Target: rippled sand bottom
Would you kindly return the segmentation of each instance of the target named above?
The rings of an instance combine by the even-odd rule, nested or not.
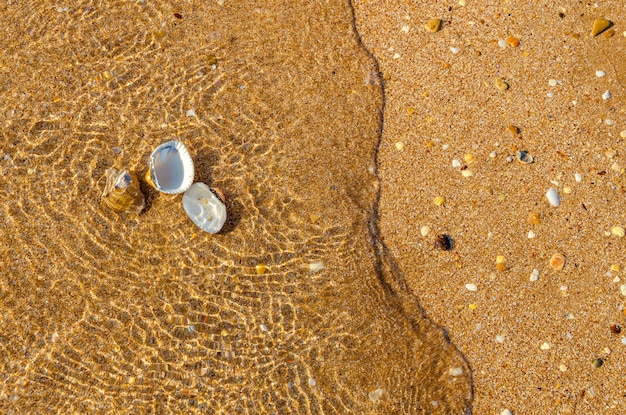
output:
[[[163,413],[460,414],[468,412],[472,394],[468,366],[440,329],[427,320],[406,288],[403,274],[378,236],[378,182],[376,160],[381,130],[383,99],[377,64],[356,35],[349,2],[291,2],[266,1],[243,7],[241,2],[195,1],[173,4],[163,1],[70,2],[32,1],[0,6],[0,58],[0,327],[0,413]],[[148,205],[140,215],[113,213],[100,202],[106,168],[130,168],[143,178],[151,149],[173,137],[183,141],[195,157],[196,180],[223,189],[230,217],[221,235],[204,234],[184,215],[180,195],[162,195],[141,181]]]

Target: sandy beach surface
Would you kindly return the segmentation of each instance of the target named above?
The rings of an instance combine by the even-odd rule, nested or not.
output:
[[[407,283],[430,318],[447,328],[450,338],[470,362],[474,384],[473,412],[477,414],[499,414],[507,408],[515,414],[621,414],[626,412],[626,390],[623,380],[626,367],[626,341],[618,326],[624,327],[624,294],[619,287],[626,283],[626,239],[618,236],[626,224],[625,151],[626,131],[626,7],[622,1],[585,2],[521,1],[488,2],[469,0],[465,2],[354,1],[357,26],[364,43],[377,58],[385,81],[385,120],[379,156],[381,185],[381,234],[407,277]],[[594,20],[604,18],[613,22],[613,32],[591,36]],[[435,249],[435,239],[446,233],[455,243],[449,252]],[[562,270],[556,271],[549,264],[552,255],[560,253],[567,259]],[[562,199],[559,207],[552,207],[544,194],[554,187]],[[525,151],[534,158],[530,165],[516,162],[516,151]],[[430,19],[441,19],[441,29],[433,33],[424,27]],[[498,77],[510,86],[504,91],[496,87]],[[442,207],[432,203],[439,196],[446,198]],[[529,280],[535,268],[538,272],[536,281]]]
[[[325,1],[137,0],[51,2],[0,2],[0,97],[0,412],[8,414],[86,413],[93,414],[625,414],[626,320],[625,154],[626,8],[623,2],[499,2]],[[161,194],[143,180],[153,148],[173,138],[185,143],[194,158],[197,180],[224,191],[229,217],[224,230],[216,236],[202,232],[185,216],[180,195]],[[113,212],[102,200],[106,169],[128,168],[137,174],[147,207],[139,214]],[[608,28],[596,36],[590,35],[595,19],[607,19]],[[560,199],[559,207],[551,206],[545,194],[552,187]],[[549,265],[556,253],[566,260],[561,270]]]

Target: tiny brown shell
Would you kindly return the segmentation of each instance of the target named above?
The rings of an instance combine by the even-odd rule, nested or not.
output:
[[[562,270],[565,264],[565,258],[562,254],[558,253],[552,256],[550,260],[550,266],[554,269],[558,271],[558,270]]]
[[[125,169],[120,170],[112,169],[106,169],[105,174],[107,181],[102,197],[103,202],[111,209],[118,212],[129,212],[138,214],[145,208],[145,199],[139,185],[139,182],[135,174]]]

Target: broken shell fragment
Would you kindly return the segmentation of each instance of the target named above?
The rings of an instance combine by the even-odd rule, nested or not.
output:
[[[534,159],[532,155],[530,155],[527,151],[519,150],[516,153],[516,157],[517,161],[523,164],[530,164],[532,163]]]
[[[197,182],[190,186],[183,196],[182,202],[184,210],[192,221],[203,230],[209,233],[217,233],[222,229],[227,217],[226,207],[224,203],[213,189],[203,183]]]
[[[102,194],[102,200],[111,209],[118,212],[129,212],[138,214],[145,208],[145,198],[140,188],[138,180],[135,174],[125,169],[120,170],[112,169],[108,169],[104,172],[107,179],[106,185]]]
[[[185,192],[192,185],[194,177],[194,164],[189,152],[183,143],[177,140],[173,140],[162,144],[157,147],[150,156],[149,165],[149,170],[146,176],[146,181],[156,189],[167,194],[175,194]]]
[[[547,191],[546,195],[546,199],[547,198],[551,206],[556,207],[560,206],[560,197],[556,188],[551,188]]]
[[[596,36],[603,32],[607,29],[612,26],[612,22],[608,20],[603,18],[599,18],[594,20],[591,33],[592,36]]]
[[[552,256],[550,260],[550,266],[554,269],[558,271],[563,269],[565,262],[565,257],[561,254],[557,253]]]

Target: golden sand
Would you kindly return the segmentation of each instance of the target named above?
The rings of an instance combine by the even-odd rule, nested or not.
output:
[[[468,365],[440,328],[427,320],[406,286],[403,274],[378,239],[375,210],[379,186],[375,162],[382,119],[382,89],[375,60],[359,41],[349,2],[224,2],[199,0],[173,3],[164,1],[56,2],[41,0],[0,5],[0,192],[2,225],[0,229],[0,413],[109,413],[320,414],[463,413],[472,399]],[[174,138],[183,141],[195,158],[196,179],[223,190],[230,218],[223,233],[211,236],[197,229],[183,212],[180,195],[159,194],[144,181],[148,156],[157,145]],[[147,205],[140,215],[117,213],[100,201],[108,168],[135,170]]]
[[[508,409],[514,414],[626,414],[624,376],[626,365],[624,335],[610,328],[623,323],[626,244],[611,229],[626,224],[625,145],[620,132],[626,130],[626,10],[622,1],[589,2],[513,1],[410,2],[398,1],[354,1],[357,27],[364,43],[377,59],[385,81],[385,121],[378,159],[381,182],[380,231],[428,316],[448,329],[451,339],[468,360],[474,383],[473,414],[499,414]],[[612,20],[615,33],[590,36],[595,18]],[[434,245],[437,235],[446,233],[455,241],[452,251],[437,250]],[[559,207],[550,206],[545,196],[548,188],[556,188],[562,200]],[[550,258],[559,252],[567,259],[561,271],[550,268]],[[431,33],[422,26],[434,17],[444,22],[440,31]],[[534,159],[529,165],[516,162],[516,151],[527,151]],[[438,195],[446,198],[443,207],[431,203]],[[497,78],[509,84],[509,89],[496,87]],[[470,165],[463,157],[468,153],[475,158]],[[527,222],[532,212],[540,221]],[[397,141],[404,142],[403,151],[396,149]],[[471,168],[471,178],[461,174]],[[537,281],[529,280],[537,269]],[[431,230],[422,236],[420,229]]]
[[[616,414],[624,414],[625,238],[618,237],[626,223],[624,181],[626,10],[618,0],[594,3],[537,1],[481,2],[348,1],[236,2],[231,0],[66,2],[33,1],[0,4],[0,278],[0,413],[433,414]],[[107,168],[130,168],[143,178],[152,148],[174,137],[184,142],[195,158],[196,180],[223,189],[230,217],[222,234],[209,235],[196,228],[183,212],[180,195],[161,195],[140,179],[147,206],[140,215],[115,213],[100,201]],[[594,20],[604,18],[614,25],[592,38]],[[562,270],[550,268],[550,258],[559,252],[567,259]],[[562,204],[552,208],[544,194],[557,188]],[[435,18],[442,21],[436,32],[423,27]]]

